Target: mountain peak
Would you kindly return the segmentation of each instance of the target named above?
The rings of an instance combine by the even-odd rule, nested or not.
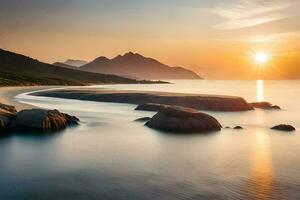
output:
[[[136,53],[135,53],[131,51],[126,53],[122,56],[125,57],[145,57],[140,54]]]
[[[146,58],[143,56],[137,53],[131,52],[132,51],[128,52],[122,55],[119,55],[113,58],[112,60],[115,61],[135,61],[139,60],[139,61],[147,59],[148,58]]]
[[[94,61],[98,61],[96,62],[103,61],[109,61],[109,59],[108,58],[104,56],[99,56],[101,57],[97,57]]]
[[[174,68],[160,62],[152,58],[143,56],[143,55],[129,51],[129,52],[117,56],[112,59],[110,59],[103,57],[99,57],[92,62],[82,67],[81,69],[87,71],[108,74],[116,74],[121,76],[132,77],[136,77],[139,79],[152,79],[156,80],[161,79],[198,79],[200,78],[197,74],[192,71],[182,68]]]
[[[131,56],[136,54],[131,51],[128,52],[123,55],[126,56]]]

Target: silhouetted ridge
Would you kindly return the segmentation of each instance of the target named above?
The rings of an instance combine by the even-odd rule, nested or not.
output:
[[[90,84],[113,83],[135,83],[138,81],[131,79],[125,78],[113,75],[109,75],[96,73],[87,72],[65,68],[41,62],[35,59],[19,54],[0,49],[0,86],[7,85],[86,85]]]
[[[128,52],[123,55],[119,55],[113,58],[114,59],[109,59],[105,57],[99,57],[84,66],[80,67],[81,70],[100,73],[109,74],[113,74],[121,76],[134,77],[141,79],[198,79],[202,78],[195,73],[189,70],[185,69],[181,67],[171,67],[160,62],[152,58],[148,58],[138,53]]]
[[[110,61],[107,57],[101,56],[92,61],[93,62],[109,62]]]

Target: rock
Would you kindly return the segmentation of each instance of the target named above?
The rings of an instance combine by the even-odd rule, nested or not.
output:
[[[273,109],[277,109],[280,110],[281,108],[277,105],[273,105],[269,108]]]
[[[161,130],[177,132],[200,132],[217,131],[221,130],[222,127],[217,120],[213,117],[207,114],[198,111],[194,109],[187,108],[176,106],[165,106],[165,108],[159,110],[159,112],[150,119],[146,124],[148,127]]]
[[[16,110],[14,106],[4,104],[0,103],[0,131],[1,133],[6,132],[10,130],[11,130],[11,122],[15,119],[17,110]]]
[[[135,110],[150,111],[160,111],[158,110],[163,109],[168,105],[163,104],[149,103],[144,103],[146,104],[141,104],[136,107]]]
[[[284,131],[295,131],[296,130],[295,127],[294,127],[290,125],[285,124],[282,124],[275,126],[270,129]]]
[[[7,117],[3,115],[0,115],[0,132],[7,131],[9,128],[10,119]]]
[[[80,120],[76,117],[74,116],[68,115],[70,114],[63,113],[61,113],[65,115],[67,121],[67,125],[70,126],[74,125],[78,125]]]
[[[227,126],[224,128],[229,129],[232,127]]]
[[[243,129],[243,127],[239,126],[235,126],[234,129]]]
[[[268,102],[252,102],[254,103],[249,103],[250,105],[256,108],[267,108],[272,106],[272,104]]]
[[[50,131],[55,131],[65,129],[67,126],[74,125],[78,124],[79,120],[79,119],[73,116],[67,115],[69,114],[62,113],[57,110],[32,109],[28,110],[23,110],[17,113],[15,122],[17,129],[33,131],[39,131],[43,132]]]
[[[139,118],[134,121],[142,122],[146,122],[150,120],[152,118],[148,117],[141,117],[143,118]]]
[[[252,102],[254,103],[249,103],[249,105],[255,107],[255,108],[268,109],[282,109],[277,105],[272,105],[271,103],[267,102]]]
[[[0,103],[0,108],[3,112],[3,110],[11,113],[16,113],[17,111],[15,107],[13,106]]]

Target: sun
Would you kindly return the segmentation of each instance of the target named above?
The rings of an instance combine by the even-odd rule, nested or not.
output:
[[[254,59],[257,64],[261,64],[261,65],[265,64],[269,61],[270,57],[270,55],[266,53],[262,52],[259,52],[254,54]]]

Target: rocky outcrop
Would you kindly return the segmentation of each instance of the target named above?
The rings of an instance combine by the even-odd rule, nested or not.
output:
[[[271,103],[267,102],[252,102],[254,103],[249,103],[249,105],[255,108],[268,109],[278,109],[276,110],[282,109],[277,105],[272,105]]]
[[[297,129],[291,125],[284,124],[280,124],[280,125],[275,126],[270,129],[284,131],[294,131]]]
[[[1,103],[0,104],[0,113],[2,111],[3,112],[16,113],[17,111],[15,107],[13,106]]]
[[[13,106],[0,103],[0,133],[2,133],[7,131],[11,129],[11,123],[15,118],[17,111],[15,107]]]
[[[222,127],[218,121],[213,117],[207,114],[198,111],[193,109],[176,106],[167,106],[162,109],[147,122],[146,125],[148,127],[160,130],[176,132],[200,132],[217,131],[221,130]]]
[[[67,115],[69,114],[62,113],[57,110],[32,109],[28,110],[23,110],[17,113],[16,118],[16,123],[17,127],[26,130],[35,130],[44,132],[49,131],[55,131],[64,129],[68,126],[70,125],[74,125],[78,124],[79,119],[73,116]]]
[[[139,105],[152,103],[152,105],[157,104],[173,105],[193,108],[199,110],[222,111],[244,111],[253,110],[253,107],[249,104],[241,97],[229,96],[205,95],[200,95],[180,94],[176,93],[154,92],[144,92],[122,91],[117,91],[101,90],[103,91],[88,89],[90,90],[58,90],[46,91],[31,93],[31,95],[63,98],[72,99],[87,100],[101,102],[107,102],[124,103],[135,104]]]
[[[56,131],[64,129],[69,126],[74,125],[78,125],[79,119],[74,116],[69,115],[65,113],[62,113],[57,110],[34,109],[24,110],[18,112],[13,106],[2,104],[0,102],[0,133],[4,133],[18,131],[30,131],[47,132]]]
[[[8,117],[1,115],[0,116],[0,131],[3,131],[8,129],[10,121]]]

